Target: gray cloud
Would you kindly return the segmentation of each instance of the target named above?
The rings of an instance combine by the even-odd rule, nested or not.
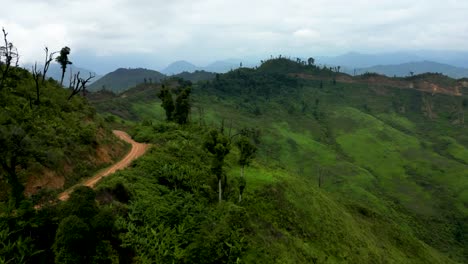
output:
[[[10,32],[10,38],[20,50],[24,62],[42,60],[42,48],[46,45],[56,50],[67,44],[75,53],[83,52],[100,56],[131,54],[154,57],[156,67],[177,59],[186,59],[202,64],[215,59],[232,57],[267,56],[280,53],[302,56],[313,54],[335,54],[352,50],[369,52],[425,49],[468,50],[468,20],[464,17],[468,12],[468,1],[456,0],[416,0],[412,1],[392,0],[371,1],[363,0],[348,1],[332,0],[291,0],[287,1],[269,0],[201,0],[197,1],[179,0],[166,1],[156,0],[52,0],[46,1],[34,0],[0,1],[0,6],[8,6],[9,11],[1,13],[0,24]]]

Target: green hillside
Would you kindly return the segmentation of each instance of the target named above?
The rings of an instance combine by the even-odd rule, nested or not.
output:
[[[3,30],[5,46],[0,46],[0,229],[0,263],[54,263],[53,247],[54,239],[58,225],[64,217],[58,207],[62,206],[57,199],[57,193],[94,174],[99,170],[120,159],[129,148],[114,136],[106,123],[84,97],[86,80],[76,78],[74,89],[66,89],[47,75],[44,68],[34,68],[32,73],[15,65],[13,61],[19,58],[14,45],[8,41],[7,34]],[[71,204],[64,212],[68,214],[79,215],[85,211]],[[73,208],[81,212],[66,211]],[[64,64],[69,60],[62,57]],[[54,59],[51,54],[49,63]],[[72,225],[72,229],[81,227]],[[77,198],[82,201],[83,196]]]
[[[457,81],[438,75],[422,75],[393,82],[389,79],[369,75],[352,77],[285,59],[265,61],[257,70],[241,69],[217,76],[213,81],[199,83],[193,87],[191,125],[181,126],[164,122],[165,114],[156,95],[161,86],[133,89],[121,96],[103,95],[92,103],[111,121],[134,128],[132,134],[137,140],[150,142],[158,146],[131,168],[107,179],[100,186],[102,193],[124,185],[131,194],[128,215],[119,221],[124,245],[134,250],[137,262],[156,261],[163,262],[250,263],[463,263],[468,261],[468,173],[468,136],[464,127],[464,118],[468,105],[468,96],[454,92],[458,89],[465,93]],[[223,184],[224,202],[218,205],[216,178],[211,171],[211,155],[202,148],[211,128],[221,129],[227,138],[232,138],[231,149],[225,160]],[[242,181],[238,164],[239,150],[234,146],[239,132],[251,138],[258,148],[257,155],[245,172],[246,187],[241,204],[237,199]],[[174,94],[185,84],[166,84]],[[440,88],[426,91],[428,83]],[[128,109],[126,114],[109,109]]]
[[[165,75],[153,70],[139,68],[135,69],[128,69],[120,68],[112,72],[107,74],[89,86],[89,91],[108,90],[117,93],[121,92],[129,88],[145,82],[150,83],[156,83],[165,78]]]
[[[205,81],[215,79],[216,73],[204,71],[202,69],[201,71],[197,70],[193,72],[187,72],[185,71],[175,75],[173,76],[187,80],[192,82]]]
[[[0,127],[2,196],[0,202],[0,262],[35,263],[466,263],[468,259],[468,137],[464,123],[468,102],[463,82],[437,74],[427,74],[404,78],[388,78],[374,74],[353,77],[325,68],[281,58],[266,61],[257,69],[244,68],[218,75],[213,80],[194,83],[178,78],[165,79],[160,83],[144,83],[118,94],[107,90],[88,94],[86,99],[78,94],[68,99],[71,91],[62,88],[53,80],[36,83],[28,71],[14,67],[0,91],[1,114]],[[109,127],[125,129],[138,141],[152,143],[151,149],[128,168],[102,180],[95,190],[85,187],[77,187],[66,202],[58,202],[51,183],[64,182],[59,188],[65,188],[118,158],[125,148],[110,133]],[[39,181],[37,176],[46,177],[46,181]]]
[[[210,80],[215,78],[215,74],[210,72],[202,71],[196,71],[191,73],[187,72],[183,72],[170,77],[167,76],[156,71],[145,69],[124,69],[120,68],[113,72],[107,74],[89,86],[89,91],[95,91],[106,90],[115,93],[120,93],[138,85],[150,85],[160,83],[163,79],[178,78],[194,82]]]

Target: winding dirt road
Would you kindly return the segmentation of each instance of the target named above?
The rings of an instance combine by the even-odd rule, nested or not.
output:
[[[64,201],[68,199],[70,194],[75,187],[82,185],[87,186],[93,188],[95,184],[105,177],[129,166],[131,162],[141,156],[145,153],[149,146],[148,144],[140,143],[134,141],[126,132],[115,130],[112,132],[119,138],[131,144],[132,146],[131,150],[123,159],[109,167],[101,171],[94,176],[81,183],[78,184],[61,193],[58,197],[60,200]]]

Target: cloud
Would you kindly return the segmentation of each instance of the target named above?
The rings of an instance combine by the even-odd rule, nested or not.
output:
[[[0,24],[10,32],[9,38],[18,48],[25,63],[43,59],[42,49],[46,45],[56,50],[65,45],[71,46],[72,54],[88,53],[103,56],[134,54],[155,58],[154,65],[161,65],[176,59],[188,59],[200,64],[216,59],[240,56],[267,56],[280,53],[295,56],[314,53],[335,54],[351,50],[372,52],[397,50],[428,49],[468,50],[468,23],[464,17],[468,10],[468,1],[446,0],[416,0],[412,1],[392,0],[373,1],[363,0],[348,1],[332,0],[292,0],[288,1],[270,0],[201,0],[197,1],[179,0],[166,1],[158,0],[44,0],[20,0],[14,1],[0,0],[0,6],[8,6],[8,12],[3,12],[0,18]]]

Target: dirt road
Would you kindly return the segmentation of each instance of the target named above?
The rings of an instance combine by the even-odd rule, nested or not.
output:
[[[93,188],[98,181],[105,177],[129,166],[131,162],[141,156],[145,153],[149,146],[148,144],[140,143],[133,140],[127,133],[122,131],[114,130],[113,132],[116,136],[132,145],[131,151],[120,161],[101,171],[94,176],[88,179],[82,183],[80,183],[65,191],[61,193],[58,197],[60,200],[64,201],[68,199],[70,194],[76,186],[82,185],[87,186]]]

